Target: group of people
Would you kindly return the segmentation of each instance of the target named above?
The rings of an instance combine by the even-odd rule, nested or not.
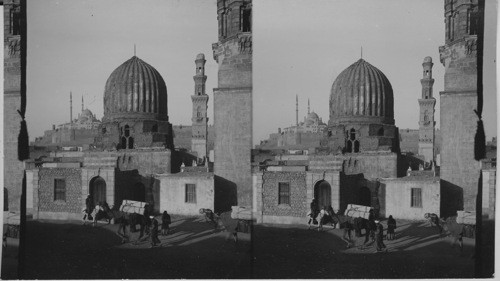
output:
[[[155,218],[154,216],[150,216],[150,218],[152,222],[152,227],[150,236],[151,240],[151,248],[155,247],[159,243],[161,247],[161,242],[158,237],[159,229],[159,223]],[[170,231],[171,218],[167,211],[165,210],[162,215],[161,220],[161,235],[163,236],[168,235],[169,229]]]
[[[383,241],[384,239],[384,227],[379,220],[375,220],[375,214],[372,208],[370,211],[368,219],[347,217],[334,212],[332,206],[324,207],[320,210],[316,200],[314,198],[310,205],[309,219],[308,223],[310,228],[312,224],[319,224],[318,230],[320,230],[322,225],[326,222],[326,218],[332,218],[332,224],[335,229],[338,222],[339,224],[339,228],[344,230],[343,231],[342,239],[347,243],[347,248],[353,247],[352,236],[352,231],[356,230],[358,236],[361,236],[361,227],[359,226],[364,224],[365,232],[365,240],[362,248],[366,248],[369,243],[371,237],[371,243],[375,242],[377,252],[387,251],[387,248]],[[390,215],[387,221],[387,240],[394,240],[395,238],[396,220]],[[319,214],[319,222],[315,221]]]

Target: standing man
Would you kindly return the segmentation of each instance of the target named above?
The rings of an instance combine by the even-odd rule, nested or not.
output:
[[[171,218],[169,214],[168,214],[166,210],[165,210],[162,215],[162,235],[167,235],[169,230],[169,225],[171,222]]]
[[[86,206],[86,208],[84,211],[84,215],[83,220],[85,225],[87,219],[90,220],[92,220],[92,218],[91,214],[94,208],[93,204],[93,200],[90,194],[88,194],[85,202]]]
[[[383,242],[383,233],[384,229],[382,224],[381,224],[379,220],[375,220],[376,226],[376,248],[377,252],[385,251],[387,250],[385,245]]]
[[[158,243],[161,247],[161,242],[158,237],[158,230],[159,226],[158,221],[153,217],[155,216],[150,216],[150,218],[152,221],[152,228],[150,233],[151,241],[151,248],[153,248]]]
[[[390,215],[387,222],[388,227],[387,228],[387,240],[394,240],[395,235],[396,223],[395,219]]]

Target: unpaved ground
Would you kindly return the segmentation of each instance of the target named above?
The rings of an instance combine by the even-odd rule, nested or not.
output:
[[[213,232],[213,226],[198,218],[173,218],[172,234],[159,237],[163,246],[151,249],[149,241],[140,242],[137,246],[131,243],[121,244],[121,240],[115,233],[117,225],[82,226],[80,222],[46,221],[28,221],[27,228],[25,279],[102,279],[201,278],[205,279],[236,278],[291,278],[330,278],[334,279],[355,278],[470,278],[474,276],[474,239],[464,238],[465,247],[462,253],[456,245],[451,247],[452,238],[440,238],[435,227],[431,228],[428,223],[398,221],[395,241],[384,241],[388,248],[388,253],[375,253],[374,245],[365,250],[354,247],[347,249],[345,242],[341,240],[342,230],[327,228],[323,231],[310,230],[304,225],[255,225],[251,240],[249,234],[239,234],[240,240],[236,246],[227,232]],[[492,231],[483,241],[484,266],[488,272],[493,272],[494,236]],[[355,238],[355,245],[360,246],[365,238]],[[489,224],[486,228],[493,230],[495,224]],[[132,240],[136,239],[139,233],[133,233]]]
[[[388,249],[388,253],[376,253],[374,245],[365,250],[354,247],[347,250],[346,243],[341,239],[343,230],[328,228],[321,232],[314,230],[307,230],[307,226],[303,225],[282,226],[278,225],[260,225],[254,227],[253,238],[253,251],[254,255],[253,266],[254,278],[332,278],[336,279],[351,278],[469,278],[474,276],[474,261],[472,257],[474,249],[474,239],[464,238],[464,249],[462,254],[457,246],[451,247],[452,238],[439,238],[436,228],[431,228],[427,222],[400,222],[396,231],[396,240],[390,241],[384,241]],[[356,246],[363,245],[364,237],[355,239]]]
[[[81,224],[81,222],[41,221],[27,221],[26,270],[23,278],[30,279],[112,279],[191,278],[250,278],[250,234],[239,233],[240,241],[236,245],[233,240],[227,239],[227,232],[214,232],[213,226],[198,218],[177,218],[173,216],[171,227],[172,233],[166,236],[159,236],[163,246],[150,249],[150,240],[140,242],[137,246],[132,243],[121,244],[121,240],[114,232],[118,229],[117,225],[100,224],[96,227]],[[136,240],[139,233],[133,233],[131,239]]]
[[[19,238],[14,238],[8,237],[7,240],[7,247],[2,249],[2,258],[1,279],[6,280],[18,279],[18,260]],[[5,225],[4,228],[5,230]]]

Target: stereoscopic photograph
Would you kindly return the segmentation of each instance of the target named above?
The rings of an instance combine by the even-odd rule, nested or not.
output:
[[[497,97],[496,80],[497,1],[473,0],[152,0],[137,1],[123,0],[3,0],[4,41],[3,156],[4,205],[1,279],[375,279],[494,278],[495,259]]]

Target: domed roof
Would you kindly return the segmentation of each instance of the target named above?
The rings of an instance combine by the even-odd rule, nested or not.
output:
[[[92,117],[93,115],[93,113],[88,109],[84,109],[81,114],[81,116],[88,117]]]
[[[394,100],[392,87],[388,79],[381,71],[364,60],[360,59],[340,73],[332,85],[330,97],[330,123],[334,124],[345,123],[377,123],[394,124]]]
[[[311,125],[318,124],[319,122],[319,116],[314,112],[312,112],[307,115],[305,122],[306,125]]]
[[[78,120],[80,123],[90,121],[96,121],[96,119],[93,114],[89,109],[84,109],[80,115],[79,116]]]
[[[162,77],[156,69],[147,63],[135,56],[133,56],[113,71],[106,82],[104,96],[104,116],[103,121],[110,121],[120,119],[147,119],[168,120],[167,99],[167,90],[166,85]]]
[[[428,56],[424,58],[424,63],[429,62],[433,63],[432,62],[432,58],[429,56]]]

